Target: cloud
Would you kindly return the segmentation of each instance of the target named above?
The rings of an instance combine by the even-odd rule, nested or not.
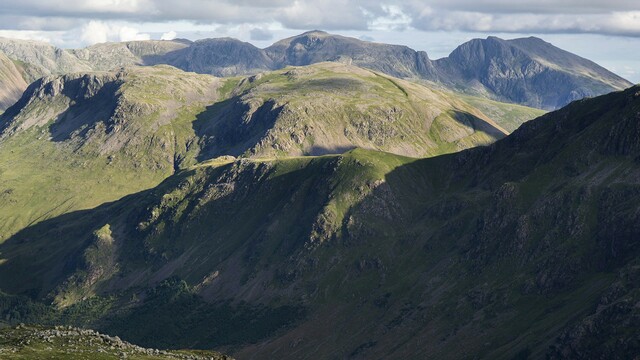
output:
[[[259,24],[276,23],[285,29],[308,30],[314,29],[335,30],[404,30],[410,27],[425,30],[453,30],[479,32],[590,33],[620,35],[640,37],[640,3],[636,0],[456,0],[278,0],[182,0],[178,6],[174,0],[22,0],[18,1],[0,0],[0,28],[5,30],[54,31],[66,31],[91,26],[98,32],[94,34],[83,34],[88,41],[114,37],[111,29],[99,28],[96,22],[111,26],[117,22],[119,27],[140,28],[141,24],[187,22],[215,26],[259,28]],[[135,34],[126,28],[123,34],[124,38],[144,38],[144,33]],[[265,39],[267,34],[259,34],[257,30],[247,33],[257,39]]]
[[[162,34],[160,39],[163,40],[173,40],[177,37],[177,33],[174,31],[170,31]]]
[[[83,44],[90,45],[112,41],[129,41],[150,40],[150,34],[141,33],[136,28],[128,26],[121,26],[110,24],[100,21],[90,21],[81,28],[81,33],[80,38]]]
[[[260,41],[265,41],[273,39],[273,35],[269,30],[260,28],[254,28],[250,30],[250,38],[251,40]]]
[[[122,26],[118,31],[119,35],[119,41],[135,41],[150,40],[150,34],[140,33],[138,29],[126,26]]]
[[[105,23],[97,21],[91,21],[83,27],[82,30],[81,40],[85,43],[90,45],[98,43],[102,43],[107,42],[111,31],[109,27]]]

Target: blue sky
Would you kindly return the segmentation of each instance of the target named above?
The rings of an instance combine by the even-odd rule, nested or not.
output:
[[[177,1],[157,0],[0,0],[0,36],[46,41],[60,47],[73,48],[109,41],[139,40],[181,37],[194,40],[200,38],[230,36],[265,47],[279,39],[315,29],[374,41],[407,45],[417,50],[425,50],[433,60],[445,56],[458,45],[469,39],[493,35],[505,38],[537,36],[562,48],[592,60],[636,83],[640,83],[640,1],[620,0],[457,0],[366,0],[350,1],[328,0],[185,0]]]

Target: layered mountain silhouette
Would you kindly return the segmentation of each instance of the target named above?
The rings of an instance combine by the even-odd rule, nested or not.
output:
[[[343,62],[374,70],[396,77],[417,79],[438,83],[459,91],[548,110],[557,109],[574,100],[623,89],[632,84],[592,62],[557,48],[537,38],[506,40],[493,37],[473,40],[460,46],[446,58],[431,61],[425,51],[416,51],[405,46],[392,45],[368,42],[318,31],[313,31],[279,41],[267,48],[260,49],[248,43],[228,38],[199,40],[149,41],[101,44],[78,50],[62,50],[49,45],[27,41],[0,39],[0,50],[10,57],[31,65],[29,75],[31,80],[39,76],[91,70],[110,70],[120,66],[170,64],[184,70],[220,76],[245,75],[278,69],[291,65],[306,65],[327,61]]]
[[[40,301],[53,302],[57,307],[40,310],[43,318],[64,319],[66,314],[80,312],[79,321],[145,346],[214,348],[228,349],[241,358],[355,357],[360,358],[414,357],[461,358],[474,353],[493,358],[624,358],[639,351],[636,335],[639,222],[640,88],[577,102],[528,123],[496,144],[423,160],[358,149],[341,155],[273,160],[223,158],[203,163],[171,176],[159,186],[89,210],[67,213],[23,230],[0,245],[4,261],[0,267],[0,287],[22,301],[25,314],[34,314]]]
[[[0,226],[0,326],[28,323],[0,332],[0,352],[10,359],[22,356],[63,357],[100,348],[101,355],[196,358],[225,356],[196,350],[217,349],[241,359],[356,358],[627,359],[640,354],[640,246],[640,86],[593,97],[631,84],[597,65],[535,38],[504,40],[492,37],[463,44],[447,58],[434,60],[407,47],[374,43],[313,31],[275,43],[265,50],[233,39],[146,41],[102,44],[82,49],[64,50],[36,42],[0,39],[0,105]],[[547,110],[570,104],[552,112],[494,100],[526,104]],[[153,348],[191,350],[162,352]]]

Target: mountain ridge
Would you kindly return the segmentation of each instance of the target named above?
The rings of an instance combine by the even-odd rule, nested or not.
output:
[[[505,40],[494,37],[472,40],[456,48],[449,57],[431,61],[425,51],[416,51],[406,46],[369,42],[319,31],[311,31],[276,42],[263,50],[251,44],[230,38],[205,39],[192,42],[181,40],[162,41],[156,40],[100,44],[77,50],[65,50],[41,43],[0,39],[0,50],[11,57],[32,65],[28,78],[32,80],[40,76],[71,71],[106,70],[123,66],[168,64],[185,70],[221,76],[248,75],[279,69],[291,65],[306,65],[326,61],[339,61],[367,68],[393,76],[431,82],[463,92],[549,110],[557,109],[574,100],[625,88],[632,84],[594,63],[562,50],[537,38]]]

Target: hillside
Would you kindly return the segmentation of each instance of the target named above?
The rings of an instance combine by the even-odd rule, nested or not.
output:
[[[6,110],[10,106],[14,104],[20,97],[22,93],[26,88],[27,84],[23,78],[19,64],[18,66],[12,61],[0,52],[0,114]]]
[[[639,227],[640,87],[580,102],[527,123],[494,145],[421,160],[359,149],[340,155],[272,160],[226,158],[206,162],[179,172],[154,188],[93,209],[65,214],[29,227],[1,244],[0,288],[6,293],[1,315],[10,321],[45,321],[87,324],[146,346],[230,349],[239,358],[456,358],[475,356],[496,359],[529,358],[627,358],[638,353],[638,251]],[[27,299],[25,295],[54,305],[50,307]]]
[[[0,119],[0,219],[0,241],[21,228],[47,218],[73,210],[89,208],[156,185],[176,170],[196,163],[197,148],[191,145],[196,138],[192,123],[205,107],[218,99],[219,80],[210,76],[187,73],[165,66],[158,67],[132,68],[109,73],[73,74],[43,78],[30,85],[19,102],[5,112]]]
[[[426,52],[422,51],[418,52],[405,46],[368,42],[353,38],[329,34],[322,31],[310,31],[297,36],[281,40],[266,48],[265,52],[273,61],[275,67],[282,67],[290,65],[300,66],[329,61],[337,61],[355,65],[400,78],[416,78],[437,79],[437,74]]]
[[[247,78],[239,82],[228,101],[210,107],[208,112],[203,114],[197,128],[203,135],[205,159],[222,155],[272,157],[341,153],[355,147],[380,150],[408,156],[430,156],[490,143],[507,134],[496,121],[449,93],[435,90],[352,66],[335,63],[321,63],[310,66],[288,68]]]
[[[0,212],[0,241],[28,225],[69,211],[89,208],[156,185],[169,175],[202,161],[224,155],[251,157],[279,157],[297,155],[340,153],[357,146],[414,156],[430,156],[490,143],[506,135],[499,123],[520,123],[542,113],[505,104],[500,106],[508,111],[496,114],[495,120],[453,95],[344,64],[323,63],[308,67],[292,68],[245,78],[218,79],[211,76],[189,73],[164,65],[152,67],[128,67],[115,72],[94,72],[45,77],[31,84],[20,100],[0,117]]]
[[[113,70],[123,66],[168,64],[184,70],[219,76],[250,75],[292,66],[304,66],[327,61],[346,63],[396,77],[422,81],[467,94],[549,110],[557,109],[574,100],[624,89],[632,84],[594,63],[558,48],[537,38],[505,40],[494,37],[473,40],[461,45],[446,58],[431,61],[425,51],[416,51],[405,46],[369,42],[319,31],[309,31],[297,36],[281,40],[262,50],[248,43],[228,38],[198,40],[193,42],[186,40],[159,41],[155,40],[100,44],[82,49],[60,49],[44,43],[0,38],[0,50],[12,59],[27,64],[27,80],[32,81],[42,76],[80,72]]]

